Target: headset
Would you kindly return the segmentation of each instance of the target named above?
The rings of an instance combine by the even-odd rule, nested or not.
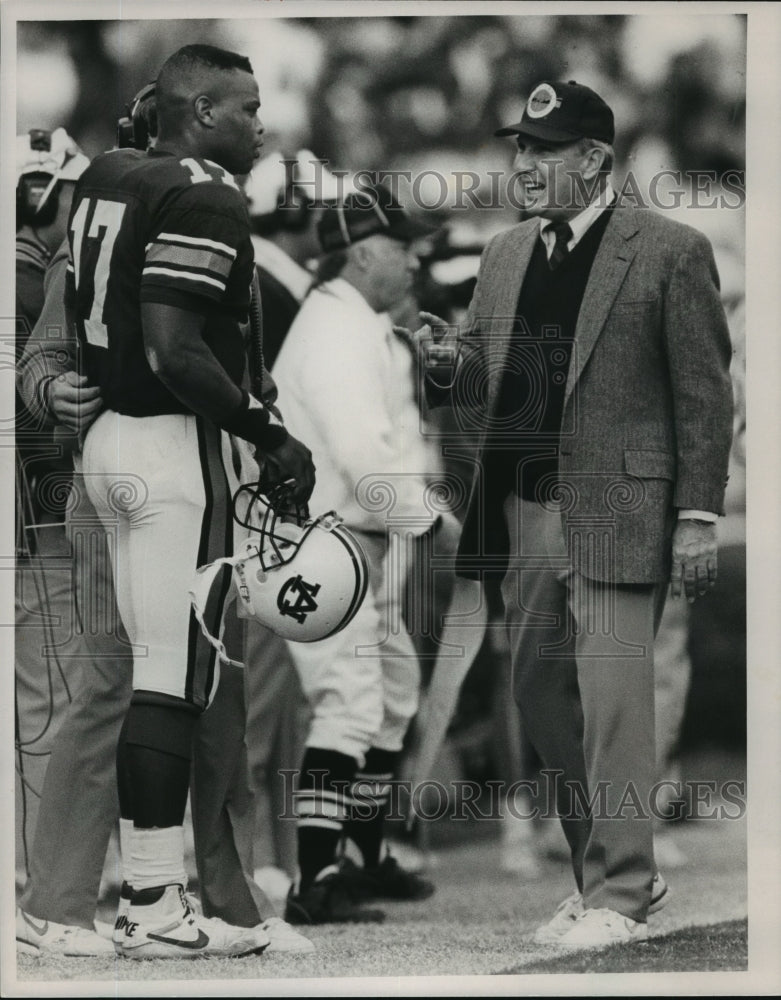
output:
[[[126,116],[120,118],[117,123],[117,137],[116,142],[117,148],[135,148],[143,151],[147,149],[151,138],[155,138],[157,131],[157,122],[155,104],[154,100],[156,84],[153,80],[144,86],[132,99],[126,107]]]

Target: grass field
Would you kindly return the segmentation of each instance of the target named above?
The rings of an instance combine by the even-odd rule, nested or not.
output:
[[[18,958],[17,973],[20,987],[34,988],[33,983],[84,984],[84,993],[106,995],[109,983],[136,984],[140,994],[167,981],[201,980],[201,987],[230,996],[236,992],[272,995],[281,988],[311,995],[338,992],[335,977],[391,977],[397,988],[378,985],[378,992],[398,992],[404,976],[520,976],[533,973],[643,972],[744,970],[747,966],[745,820],[686,823],[675,829],[680,846],[691,859],[688,866],[665,874],[672,890],[668,907],[650,918],[648,943],[583,955],[564,955],[532,944],[531,934],[571,889],[570,877],[561,862],[547,862],[541,879],[525,882],[500,870],[497,840],[484,837],[475,842],[441,849],[431,875],[438,887],[436,895],[420,904],[386,904],[387,919],[384,925],[312,927],[310,935],[319,949],[312,956],[276,955],[240,960],[154,961],[138,963],[117,959]],[[49,995],[43,985],[33,996]],[[229,981],[221,993],[218,981]]]

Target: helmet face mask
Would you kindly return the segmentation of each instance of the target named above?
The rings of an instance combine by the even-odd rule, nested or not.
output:
[[[234,496],[234,519],[248,530],[248,536],[236,548],[234,556],[198,569],[198,576],[209,586],[209,571],[225,564],[231,564],[240,618],[253,618],[271,631],[289,641],[316,642],[336,633],[349,624],[364,601],[369,581],[368,566],[363,549],[334,511],[310,519],[307,510],[274,508],[256,485],[240,487]],[[192,591],[197,616],[206,631],[197,608],[206,606],[205,596],[196,597],[197,584]],[[207,636],[219,649],[221,644],[206,632]]]
[[[234,517],[249,530],[249,536],[235,556],[234,577],[238,592],[241,616],[254,617],[273,632],[293,641],[314,642],[340,631],[351,621],[364,599],[368,583],[368,568],[363,550],[334,511],[310,519],[306,510],[279,511],[261,495],[257,487],[241,488],[234,499]],[[240,516],[235,508],[243,502],[242,493],[250,498],[245,512]]]
[[[254,535],[260,536],[260,540],[252,542],[262,570],[266,572],[291,560],[294,556],[300,543],[304,526],[313,523],[306,508],[293,507],[285,508],[262,493],[259,483],[240,486],[233,498],[233,519],[250,533],[250,539]]]

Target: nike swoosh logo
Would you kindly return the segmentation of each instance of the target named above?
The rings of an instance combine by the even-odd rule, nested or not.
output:
[[[151,933],[147,933],[147,938],[163,943],[191,950],[203,950],[209,943],[209,938],[199,927],[198,936],[195,940],[189,941],[179,939]]]
[[[23,918],[26,924],[32,928],[38,935],[42,936],[46,934],[49,928],[48,921],[44,920],[42,924],[38,925],[31,916],[23,912]]]

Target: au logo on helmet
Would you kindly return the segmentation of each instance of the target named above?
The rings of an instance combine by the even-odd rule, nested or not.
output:
[[[300,574],[288,579],[279,592],[277,599],[277,605],[281,614],[292,617],[300,624],[304,624],[308,615],[318,610],[318,605],[315,599],[321,588],[321,584],[311,584],[303,580]]]
[[[256,485],[241,487],[234,497],[234,517],[249,533],[235,554],[198,569],[191,593],[194,612],[204,633],[224,661],[230,662],[221,641],[211,634],[217,623],[206,623],[203,610],[210,606],[209,598],[224,566],[232,568],[233,588],[238,604],[238,617],[253,618],[273,632],[291,641],[316,642],[343,629],[354,617],[363,602],[368,587],[368,567],[363,549],[335,512],[330,512],[311,519],[306,511],[275,511]]]

